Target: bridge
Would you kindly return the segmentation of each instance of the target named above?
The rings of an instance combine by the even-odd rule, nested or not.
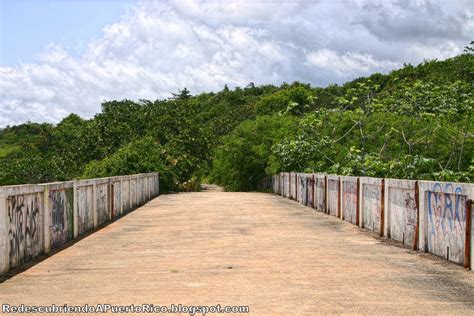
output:
[[[343,194],[350,178],[287,173],[274,176],[273,189],[277,194],[224,192],[218,187],[208,186],[201,192],[159,195],[159,175],[149,174],[38,185],[7,187],[0,191],[0,213],[5,219],[1,228],[4,282],[0,284],[0,303],[14,305],[64,305],[103,304],[126,305],[131,304],[229,306],[248,306],[252,315],[313,315],[317,313],[382,313],[465,314],[474,311],[474,273],[463,268],[464,256],[453,255],[449,258],[423,251],[414,251],[411,243],[402,243],[392,238],[380,237],[380,223],[360,227],[370,219],[364,209],[368,207],[358,198],[369,190],[363,186],[370,181],[371,189],[387,189],[392,183],[366,179],[356,180],[353,190],[358,197],[353,197],[358,216],[353,217]],[[418,195],[428,196],[428,184],[418,183]],[[383,193],[370,195],[373,203],[381,203]],[[424,197],[417,197],[414,206],[421,210]],[[389,219],[392,209],[385,203],[381,205]],[[391,224],[382,226],[382,231],[390,230]],[[333,189],[338,191],[335,197],[331,198]],[[330,180],[339,181],[334,187]],[[324,185],[317,181],[324,178]]]

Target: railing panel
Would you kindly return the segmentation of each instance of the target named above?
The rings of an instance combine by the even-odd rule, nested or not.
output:
[[[88,185],[79,185],[77,188],[77,194],[76,192],[77,200],[77,216],[78,234],[80,235],[94,228],[94,210],[95,206],[94,195],[94,185],[91,180]]]
[[[340,178],[342,191],[341,194],[341,209],[342,219],[354,224],[358,224],[358,198],[357,177],[341,176]]]
[[[385,236],[401,242],[406,245],[411,246],[416,242],[416,227],[418,219],[415,192],[416,181],[408,180],[385,179],[386,213],[386,220],[387,222]]]
[[[360,216],[361,214],[360,226],[371,230],[380,234],[382,226],[382,210],[383,206],[382,193],[382,183],[383,179],[378,178],[374,178],[360,177],[360,191],[361,195],[360,199],[361,205]]]
[[[419,185],[420,191],[420,210],[423,216],[422,227],[423,235],[420,246],[430,253],[443,257],[448,260],[459,264],[463,264],[465,259],[467,206],[465,202],[473,197],[473,184],[440,182],[420,181]]]
[[[315,200],[314,205],[315,209],[319,211],[326,212],[326,176],[323,174],[315,174],[314,177],[314,196]]]
[[[335,216],[339,216],[339,176],[330,175],[328,176],[327,177],[327,199],[326,197],[327,204],[328,214]]]
[[[97,217],[97,221],[98,225],[100,225],[110,220],[109,204],[108,183],[108,182],[104,183],[98,183],[96,186],[96,203]]]
[[[73,181],[68,182],[63,182],[59,183],[45,184],[45,190],[48,194],[48,201],[46,210],[46,215],[48,219],[49,234],[45,234],[47,249],[48,251],[62,246],[74,238],[74,215],[73,211],[74,207],[74,200]]]

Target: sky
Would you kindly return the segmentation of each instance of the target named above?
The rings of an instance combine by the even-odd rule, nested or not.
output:
[[[226,85],[243,87],[250,83],[279,85],[284,82],[302,81],[317,86],[340,83],[376,72],[387,73],[408,63],[414,64],[433,59],[441,60],[460,54],[465,46],[474,39],[474,1],[466,0],[439,1],[417,0],[381,0],[367,1],[335,0],[278,2],[274,1],[210,1],[56,0],[0,0],[0,128],[29,121],[57,123],[71,112],[89,118],[100,111],[100,104],[106,100],[130,99],[135,100],[168,98],[174,92],[186,87],[194,94],[206,91],[219,91]]]

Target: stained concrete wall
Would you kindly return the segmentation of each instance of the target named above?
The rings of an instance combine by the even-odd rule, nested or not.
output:
[[[360,213],[359,226],[371,230],[380,234],[383,226],[382,219],[382,209],[384,208],[382,196],[383,196],[383,187],[382,185],[383,179],[378,178],[360,177],[359,180],[359,188]]]
[[[365,177],[352,177],[320,174],[282,173],[283,191],[281,195],[285,196],[287,190],[289,196],[302,204],[311,206],[320,211],[325,212],[399,242],[410,248],[431,253],[466,267],[474,264],[473,242],[474,230],[472,223],[473,211],[468,201],[474,200],[474,184],[375,178]]]
[[[155,173],[127,176],[40,184],[0,187],[0,273],[4,273],[44,253],[48,253],[96,227],[131,210],[136,207],[159,194],[159,175]]]
[[[272,177],[272,187],[273,193],[278,194],[280,194],[280,175],[277,174]]]
[[[308,199],[308,176],[305,174],[300,173],[299,175],[298,173],[298,184],[297,188],[298,190],[297,199],[301,204],[306,205],[307,205]]]
[[[126,177],[122,178],[122,186],[121,190],[122,194],[122,202],[121,200],[122,206],[122,212],[124,213],[128,211],[133,207],[131,207],[130,188],[130,179],[129,177]]]
[[[340,203],[339,198],[339,176],[332,175],[328,175],[326,178],[326,187],[327,185],[326,196],[327,210],[328,214],[335,216],[340,216],[339,203]]]
[[[384,236],[400,242],[410,247],[414,247],[416,240],[416,229],[418,213],[416,198],[416,181],[410,180],[385,179],[385,215],[384,213],[385,223]]]
[[[283,173],[280,173],[279,176],[279,195],[284,195],[284,178]]]
[[[314,200],[313,202],[314,187],[313,189],[314,183],[314,179],[313,174],[309,174],[299,173],[297,175],[297,187],[296,185],[297,191],[297,201],[302,204],[305,205],[313,206]]]
[[[113,196],[111,208],[111,214],[112,218],[115,218],[122,215],[123,213],[123,208],[122,201],[124,198],[122,195],[122,181],[119,177],[117,178],[113,178],[111,181],[111,188]]]
[[[307,201],[306,205],[314,208],[314,174],[310,174],[308,175],[307,176],[307,183],[308,187],[307,188]]]
[[[327,212],[326,203],[326,175],[322,174],[315,174],[314,177],[314,208],[319,211],[326,212]]]
[[[290,199],[296,200],[297,192],[297,174],[295,173],[290,173],[290,179],[289,183],[290,187]]]
[[[290,196],[290,174],[288,173],[282,173],[283,181],[283,190],[282,195],[285,197],[289,198]]]
[[[354,224],[358,224],[359,215],[358,212],[358,177],[342,176],[340,178],[341,183],[340,198],[341,215],[343,220],[345,220]]]

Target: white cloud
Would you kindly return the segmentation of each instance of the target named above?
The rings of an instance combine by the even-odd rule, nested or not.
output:
[[[444,59],[452,57],[462,53],[463,49],[457,45],[452,41],[445,41],[436,45],[422,44],[415,44],[410,47],[410,51],[414,54],[421,59]]]
[[[385,5],[381,2],[370,6],[362,2],[314,3],[266,3],[218,2],[208,3],[201,1],[167,3],[141,2],[119,21],[104,28],[102,34],[90,41],[83,55],[79,56],[56,44],[47,45],[36,62],[20,64],[14,67],[0,67],[0,126],[22,123],[27,120],[57,122],[71,112],[90,118],[100,110],[100,103],[105,99],[149,99],[164,98],[185,86],[193,93],[222,89],[225,83],[231,86],[244,86],[251,82],[257,84],[290,82],[297,80],[319,85],[343,81],[377,71],[385,72],[406,62],[417,63],[426,58],[446,58],[461,51],[466,42],[466,34],[474,34],[472,7],[468,2],[461,0],[449,8],[421,0],[416,6],[400,1]],[[417,20],[424,21],[432,20],[439,24],[435,32],[425,33]],[[450,26],[440,25],[444,22],[453,22]],[[379,16],[386,16],[386,21],[380,21]],[[441,38],[436,38],[436,32],[441,32]]]
[[[338,75],[344,77],[351,77],[362,74],[368,74],[374,72],[387,71],[399,67],[399,63],[388,60],[377,60],[371,55],[367,53],[362,54],[357,52],[346,52],[342,54],[332,50],[326,49],[321,49],[307,53],[307,61],[309,65],[332,71]]]

